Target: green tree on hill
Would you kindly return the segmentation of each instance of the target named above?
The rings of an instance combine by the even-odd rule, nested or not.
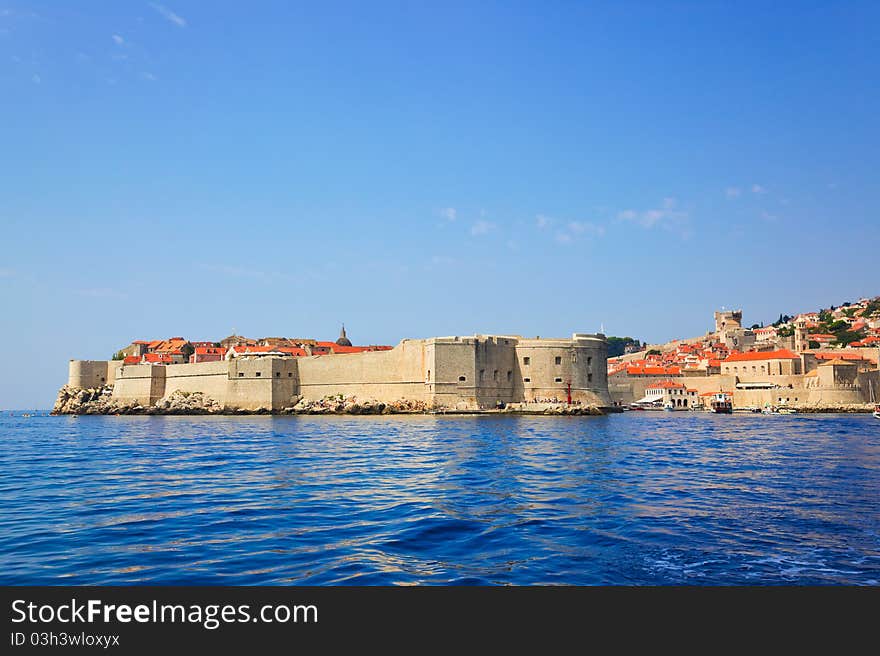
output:
[[[616,357],[624,354],[626,346],[633,344],[641,346],[640,341],[630,337],[622,337],[610,336],[606,338],[608,346],[608,357]]]
[[[193,346],[189,343],[187,343],[182,346],[180,350],[184,357],[184,362],[189,362],[190,356],[194,354],[195,350]]]

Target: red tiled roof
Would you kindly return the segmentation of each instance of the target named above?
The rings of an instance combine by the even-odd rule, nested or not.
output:
[[[781,349],[774,351],[738,353],[733,353],[723,362],[732,362],[755,361],[767,360],[790,359],[799,359],[799,356],[786,349]]]
[[[214,354],[223,356],[227,353],[227,349],[222,347],[195,347],[195,355],[203,355]]]
[[[671,381],[661,381],[647,386],[647,389],[672,389],[685,388],[685,385]]]
[[[144,362],[149,363],[172,363],[173,360],[170,354],[147,353],[143,357]]]
[[[124,364],[136,364],[140,362],[141,358],[138,356],[126,356],[123,361]]]

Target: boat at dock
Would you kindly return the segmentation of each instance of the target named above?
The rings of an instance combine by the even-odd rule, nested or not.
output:
[[[733,410],[732,403],[732,399],[730,395],[721,391],[719,393],[712,395],[711,406],[713,412],[719,414],[732,414]]]

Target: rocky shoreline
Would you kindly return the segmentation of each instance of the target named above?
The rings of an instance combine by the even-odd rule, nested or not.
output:
[[[131,401],[122,401],[112,397],[112,385],[92,389],[73,388],[66,385],[60,389],[51,414],[56,415],[288,415],[377,415],[410,414],[515,414],[573,416],[600,416],[606,413],[596,406],[569,406],[565,404],[511,404],[505,408],[486,410],[429,407],[425,402],[402,399],[389,403],[338,395],[314,401],[293,397],[291,405],[280,410],[264,408],[250,410],[224,407],[215,400],[199,392],[188,392],[176,391],[162,398],[152,406],[147,406]]]

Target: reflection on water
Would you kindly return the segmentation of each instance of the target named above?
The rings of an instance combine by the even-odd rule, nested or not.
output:
[[[277,584],[404,584],[427,583],[529,584],[625,584],[880,583],[880,423],[868,416],[720,416],[700,414],[631,413],[603,418],[517,417],[162,417],[0,418],[0,583],[7,584]]]

